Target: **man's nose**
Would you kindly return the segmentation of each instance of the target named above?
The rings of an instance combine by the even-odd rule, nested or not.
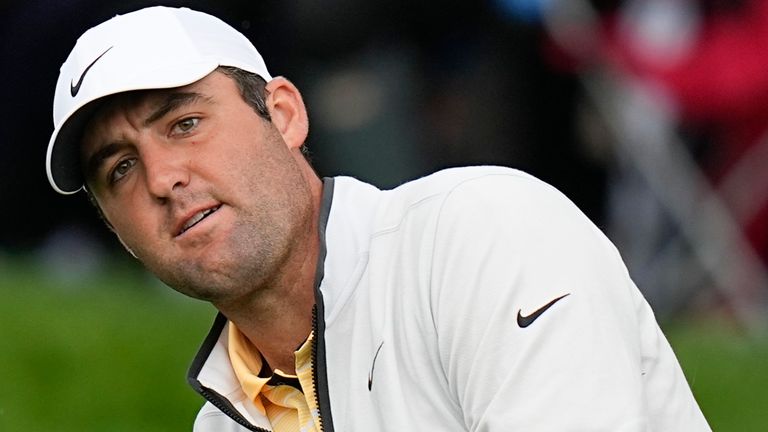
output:
[[[147,185],[149,193],[155,198],[163,202],[172,197],[174,193],[188,185],[190,177],[188,162],[188,158],[181,149],[162,143],[144,147],[143,158]]]

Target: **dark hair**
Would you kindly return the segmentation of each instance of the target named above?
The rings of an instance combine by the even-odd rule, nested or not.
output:
[[[245,102],[253,108],[256,113],[267,121],[271,121],[271,116],[266,105],[266,99],[268,92],[266,89],[266,81],[258,75],[235,67],[227,66],[220,66],[216,69],[234,80],[238,87],[242,98]]]

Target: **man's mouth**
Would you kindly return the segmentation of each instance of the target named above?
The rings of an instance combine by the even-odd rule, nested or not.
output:
[[[217,211],[222,205],[217,206],[213,207],[199,211],[190,217],[183,225],[180,230],[176,235],[179,236],[203,220],[210,215]]]

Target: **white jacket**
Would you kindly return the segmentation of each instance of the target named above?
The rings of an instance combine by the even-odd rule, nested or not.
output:
[[[445,170],[385,192],[350,178],[326,179],[320,228],[326,252],[318,266],[315,379],[324,432],[418,431],[637,432],[643,431],[694,432],[710,430],[694,399],[671,348],[659,328],[649,306],[632,282],[615,247],[569,200],[552,187],[520,171],[498,167],[477,167]],[[247,400],[231,370],[227,354],[226,319],[219,317],[190,370],[189,382],[208,399],[195,421],[195,431],[269,430],[269,424]]]

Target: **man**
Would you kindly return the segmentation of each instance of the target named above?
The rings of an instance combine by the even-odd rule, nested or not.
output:
[[[153,7],[114,18],[84,33],[62,67],[54,102],[54,132],[48,148],[47,173],[53,188],[64,194],[84,189],[126,248],[164,282],[184,294],[211,302],[221,312],[189,371],[189,383],[208,400],[195,421],[195,431],[358,431],[430,430],[458,431],[709,431],[673,354],[644,299],[631,282],[616,250],[573,204],[553,188],[521,172],[496,166],[446,170],[387,192],[346,177],[320,180],[303,155],[308,129],[307,113],[298,89],[283,77],[272,78],[258,52],[241,34],[214,17],[186,9]]]

